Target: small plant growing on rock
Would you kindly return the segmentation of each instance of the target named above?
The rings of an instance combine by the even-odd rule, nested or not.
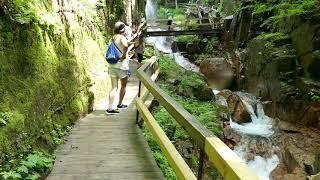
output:
[[[3,179],[12,179],[17,180],[24,179],[31,180],[35,180],[39,178],[41,173],[44,173],[48,171],[48,169],[52,168],[53,164],[53,158],[44,154],[45,153],[37,152],[33,152],[35,153],[29,155],[26,159],[20,162],[20,166],[15,170],[12,170],[0,173]]]

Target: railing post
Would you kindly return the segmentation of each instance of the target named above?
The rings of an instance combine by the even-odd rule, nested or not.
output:
[[[139,79],[139,84],[138,93],[138,97],[140,97],[141,91],[141,82]],[[137,108],[136,117],[136,124],[138,124],[139,120],[139,112]]]
[[[198,170],[198,174],[197,179],[200,180],[203,178],[204,163],[205,153],[203,149],[201,149],[200,152],[200,156]]]

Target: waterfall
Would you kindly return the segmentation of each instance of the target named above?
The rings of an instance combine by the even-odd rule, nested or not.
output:
[[[181,56],[181,53],[174,53],[173,56],[175,60],[177,63],[178,64],[183,67],[187,70],[193,71],[195,72],[199,72],[199,67],[187,60],[189,59],[185,58],[182,54]]]
[[[145,11],[146,14],[146,18],[147,22],[153,24],[157,18],[157,12],[156,3],[154,1],[156,0],[147,0]]]
[[[243,135],[243,139],[253,139],[257,143],[261,142],[263,136],[264,142],[270,144],[269,150],[270,154],[268,157],[263,157],[259,155],[255,155],[252,159],[247,161],[247,165],[256,172],[260,179],[265,180],[270,180],[269,176],[272,171],[277,165],[279,163],[279,159],[274,152],[275,147],[272,147],[269,137],[273,134],[272,125],[272,119],[265,115],[262,103],[254,96],[248,93],[240,92],[235,92],[240,98],[244,104],[246,109],[249,113],[252,120],[250,123],[238,124],[230,120],[230,124],[231,128],[238,132],[239,132]],[[252,151],[250,143],[250,140],[245,140],[240,143],[235,147],[234,152],[241,158],[245,161],[248,152]]]
[[[231,127],[242,134],[255,135],[261,136],[268,137],[273,134],[272,126],[272,122],[271,118],[265,115],[264,112],[263,107],[260,101],[258,100],[252,95],[248,93],[240,92],[236,92],[236,93],[240,98],[245,106],[245,107],[250,115],[252,122],[248,123],[245,123],[241,125],[236,123],[231,120],[230,123]]]
[[[157,49],[162,52],[167,54],[174,59],[177,63],[178,64],[187,70],[190,70],[195,72],[199,72],[199,67],[194,64],[190,62],[179,53],[172,53],[172,44],[174,40],[175,37],[161,36],[157,36],[159,37],[150,37],[146,38],[146,43],[154,44]],[[156,22],[157,16],[157,12],[155,0],[147,0],[146,9],[145,8],[147,22],[152,25],[156,25],[155,20]],[[153,31],[158,31],[163,29],[158,28],[154,27],[156,28],[148,28]]]

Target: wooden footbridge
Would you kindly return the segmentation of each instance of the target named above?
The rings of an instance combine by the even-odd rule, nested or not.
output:
[[[209,10],[205,17],[202,17],[200,7],[195,4],[183,3],[182,5],[180,2],[179,6],[183,6],[186,10],[185,19],[178,19],[172,18],[164,19],[150,20],[148,21],[145,34],[148,36],[168,36],[191,35],[218,35],[222,34],[222,25],[221,18],[213,16],[211,12],[213,10]],[[196,12],[196,17],[188,12],[188,8],[194,8]]]
[[[220,23],[220,19],[216,19],[211,21],[208,22],[210,23],[197,23],[194,25],[188,25],[188,24],[187,20],[186,22],[172,20],[172,25],[168,25],[168,19],[160,19],[147,25],[145,34],[147,35],[145,36],[169,36],[190,35],[218,35],[222,34],[222,27],[221,29],[222,24]],[[200,19],[195,19],[195,18],[191,20],[193,21],[191,22],[199,22]],[[202,20],[208,20],[208,18],[202,18]]]
[[[112,179],[116,180],[127,179],[139,180],[148,179],[152,180],[161,179],[165,179],[157,165],[138,125],[143,120],[147,129],[150,131],[179,179],[202,179],[203,175],[205,156],[210,160],[224,179],[229,180],[257,180],[259,179],[234,152],[210,131],[203,126],[199,121],[175,101],[167,94],[154,82],[159,72],[158,58],[154,56],[133,73],[127,89],[127,93],[124,102],[132,102],[128,108],[117,115],[107,116],[104,114],[104,110],[97,110],[90,114],[86,117],[78,121],[63,145],[57,151],[55,163],[52,172],[46,179],[51,180],[89,180],[93,179],[98,180]],[[184,160],[175,147],[166,135],[148,109],[147,103],[149,98],[155,98],[175,119],[187,132],[199,149],[200,153],[197,172],[193,172]],[[136,64],[135,68],[140,67]]]

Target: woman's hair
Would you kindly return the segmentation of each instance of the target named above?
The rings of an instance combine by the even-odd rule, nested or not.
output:
[[[114,30],[115,34],[120,34],[124,32],[125,32],[125,24],[120,24],[119,27],[115,28]]]

